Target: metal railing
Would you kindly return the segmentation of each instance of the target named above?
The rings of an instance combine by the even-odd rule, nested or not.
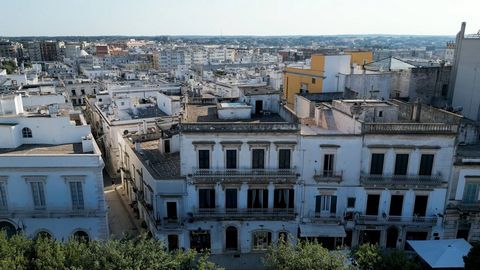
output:
[[[315,222],[328,223],[335,223],[342,222],[342,217],[338,217],[335,213],[324,213],[312,211],[309,211],[307,217],[309,218],[313,221]]]
[[[42,218],[50,218],[73,217],[102,217],[107,214],[107,210],[90,210],[86,209],[82,210],[77,210],[55,209],[48,208],[43,210],[36,210],[30,209],[32,210],[22,209],[4,209],[0,210],[0,218],[15,218],[19,217]]]
[[[400,184],[427,185],[441,185],[443,182],[441,175],[382,175],[362,174],[360,179],[362,184],[381,185],[383,184],[388,185]]]
[[[453,134],[457,133],[457,125],[453,125],[440,123],[364,123],[362,126],[362,133],[379,134]]]
[[[461,210],[465,211],[474,212],[480,212],[480,201],[474,202],[468,202],[462,201],[458,203],[458,206]]]
[[[282,177],[296,177],[296,168],[288,169],[203,169],[193,168],[193,176],[206,177],[267,177],[273,177],[277,176]]]
[[[342,171],[322,170],[320,171],[315,173],[314,178],[316,181],[321,182],[319,181],[334,182],[341,182],[342,180],[343,175],[343,171]]]
[[[284,217],[294,218],[296,214],[294,208],[195,208],[192,213],[193,217],[214,218],[220,218],[224,217],[235,218],[247,217],[268,218],[286,218]]]
[[[360,224],[378,224],[399,223],[414,224],[418,225],[420,224],[431,225],[436,224],[438,217],[434,216],[390,216],[368,215],[359,215],[356,221]]]

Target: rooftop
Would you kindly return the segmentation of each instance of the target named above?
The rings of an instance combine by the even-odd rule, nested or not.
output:
[[[186,108],[186,116],[183,123],[191,123],[214,122],[226,122],[230,123],[234,122],[241,123],[287,123],[280,115],[273,113],[266,115],[252,115],[250,119],[230,119],[232,120],[224,119],[220,119],[218,116],[217,105],[197,105],[189,104]]]
[[[280,94],[280,90],[276,90],[269,86],[239,86],[240,91],[242,91],[245,96],[262,95],[267,95]]]
[[[160,180],[173,180],[181,178],[180,167],[180,156],[179,152],[175,153],[170,153],[166,154],[162,153],[159,149],[159,140],[152,140],[148,141],[140,142],[141,152],[136,152],[137,154],[154,178]]]
[[[10,149],[0,149],[0,155],[54,155],[77,154],[93,154],[93,152],[89,152],[85,153],[82,150],[82,143],[72,143],[68,144],[55,145],[39,144],[24,144],[16,148]]]

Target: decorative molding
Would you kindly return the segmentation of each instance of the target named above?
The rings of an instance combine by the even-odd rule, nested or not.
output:
[[[340,148],[340,145],[330,144],[320,144],[319,147],[322,148]]]
[[[192,145],[193,145],[195,150],[197,150],[198,147],[207,147],[211,149],[213,152],[213,148],[215,144],[215,142],[213,141],[192,141]]]
[[[225,150],[225,148],[238,148],[236,149],[240,150],[243,143],[242,141],[224,141],[219,143],[222,145],[222,150]]]
[[[268,150],[270,146],[271,142],[267,141],[250,141],[246,143],[249,145],[249,149],[251,150],[253,148],[266,148]]]
[[[276,147],[276,151],[277,150],[280,148],[288,148],[294,150],[297,144],[297,142],[293,141],[278,141],[274,143]]]

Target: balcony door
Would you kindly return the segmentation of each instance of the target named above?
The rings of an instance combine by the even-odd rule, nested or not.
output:
[[[226,189],[225,192],[225,207],[228,209],[236,209],[237,207],[237,189]]]
[[[371,161],[370,174],[373,175],[381,175],[383,174],[384,158],[384,154],[382,153],[373,153],[371,157]]]
[[[402,215],[403,201],[403,195],[392,195],[391,198],[389,214],[391,216],[400,216]]]
[[[253,149],[252,152],[252,168],[255,169],[264,169],[265,167],[265,150],[263,149]]]
[[[248,196],[247,200],[248,204],[248,208],[268,208],[268,190],[266,189],[251,189],[249,190],[248,191]]]
[[[374,216],[378,215],[379,209],[380,194],[369,194],[367,198],[366,215],[370,215]]]
[[[175,202],[168,202],[166,203],[167,207],[167,219],[170,220],[177,220],[178,216],[177,215],[177,203]]]
[[[331,195],[317,195],[316,198],[315,212],[315,216],[328,216],[336,213],[337,196]]]
[[[434,159],[434,155],[432,154],[422,154],[421,157],[419,173],[419,175],[425,176],[429,176],[432,175],[433,163]]]
[[[293,208],[294,206],[294,190],[292,189],[275,189],[274,194],[274,208],[286,209],[287,208]]]
[[[227,150],[226,151],[226,168],[229,169],[237,169],[237,150],[233,149],[229,149]]]
[[[416,197],[415,195],[414,214],[414,215],[418,216],[423,217],[426,215],[426,212],[428,200],[428,196],[424,195],[417,195]]]
[[[395,167],[394,175],[407,175],[408,167],[409,154],[396,154]]]
[[[215,208],[215,190],[213,189],[199,189],[199,208]]]
[[[323,172],[323,176],[328,177],[329,177],[333,176],[334,172],[334,154],[325,154],[324,157]]]

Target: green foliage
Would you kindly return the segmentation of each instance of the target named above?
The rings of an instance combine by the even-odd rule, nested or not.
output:
[[[349,259],[339,251],[330,251],[323,247],[322,245],[315,242],[304,242],[294,245],[288,242],[281,240],[270,247],[264,258],[264,264],[266,269],[295,270],[318,269],[340,270],[347,269],[346,263]]]
[[[407,257],[405,253],[401,250],[397,250],[396,249],[392,251],[391,251],[384,255],[380,269],[389,270],[421,270],[421,267],[411,259]]]
[[[381,251],[377,245],[373,245],[368,243],[360,246],[352,251],[352,256],[356,263],[359,268],[363,270],[370,270],[377,269],[381,266],[382,260],[382,256]]]
[[[480,264],[480,244],[476,243],[471,249],[469,253],[465,256],[463,258],[465,265],[465,270],[478,269],[478,268]]]
[[[189,269],[204,270],[219,269],[214,264],[208,261],[209,253],[199,254],[193,250],[183,251],[167,252],[163,242],[143,236],[133,239],[129,239],[85,242],[72,239],[65,243],[42,237],[35,240],[30,240],[21,235],[15,235],[9,239],[5,232],[0,232],[0,270],[20,270],[24,269],[41,270],[55,270],[59,269],[80,270],[96,270],[104,269],[108,270],[125,269],[133,270],[156,269],[161,270],[165,269],[185,270]]]
[[[10,60],[5,60],[7,61],[0,62],[0,69],[6,69],[7,73],[7,74],[11,74],[16,70],[17,66],[14,61]]]

